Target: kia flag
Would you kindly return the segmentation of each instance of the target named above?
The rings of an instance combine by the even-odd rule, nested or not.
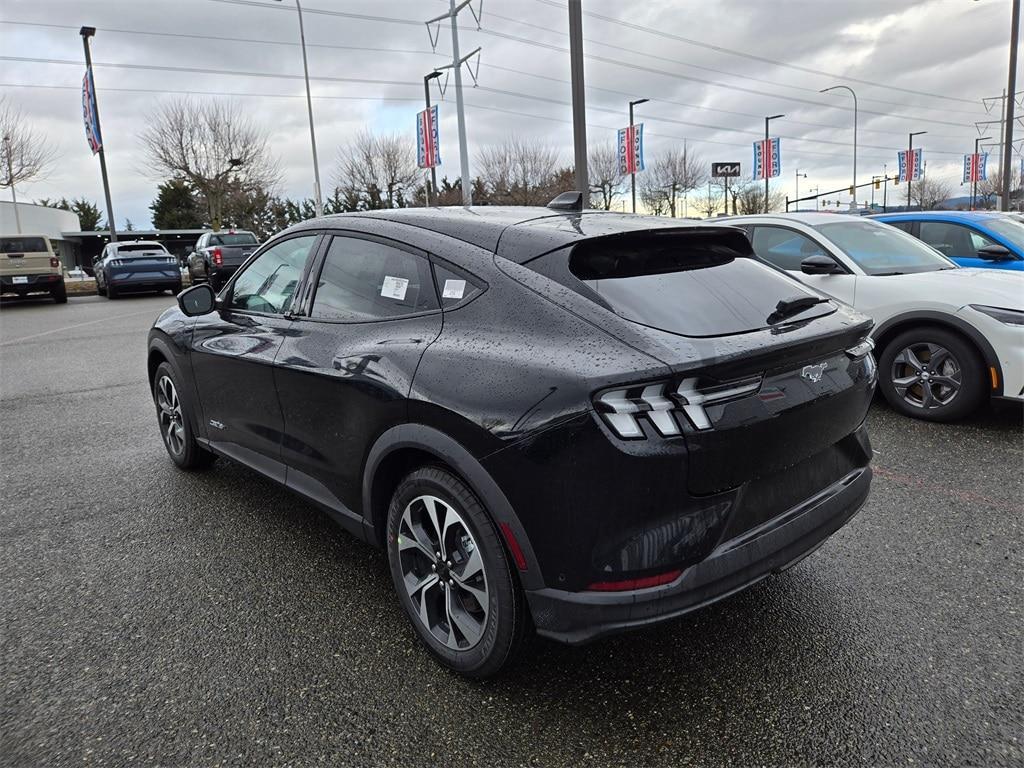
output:
[[[631,174],[645,170],[643,151],[643,122],[632,126],[628,126],[618,131],[618,150],[619,172],[623,174]]]
[[[765,179],[780,176],[781,169],[780,138],[771,138],[766,140],[760,140],[753,143],[753,179]]]
[[[987,154],[976,153],[964,155],[963,178],[962,183],[972,183],[980,181],[985,181],[987,178],[986,168],[987,164]]]
[[[94,83],[91,69],[87,69],[83,78],[82,93],[83,118],[88,145],[94,155],[102,148],[102,142],[99,123],[97,118]]]
[[[922,161],[922,150],[919,148],[909,152],[906,150],[898,152],[899,172],[898,182],[904,182],[918,180],[921,178]]]
[[[438,108],[435,104],[428,110],[423,110],[417,114],[418,168],[432,168],[441,164],[439,151]]]

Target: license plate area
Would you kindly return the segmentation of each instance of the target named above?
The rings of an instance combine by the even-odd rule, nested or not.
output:
[[[28,276],[14,276],[12,279],[13,284],[28,284]]]

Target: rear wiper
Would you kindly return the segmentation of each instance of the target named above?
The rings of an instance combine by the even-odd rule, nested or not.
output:
[[[818,304],[830,301],[824,297],[804,296],[789,299],[785,299],[777,303],[775,310],[766,320],[767,324],[772,325],[782,321],[787,318],[798,314]]]

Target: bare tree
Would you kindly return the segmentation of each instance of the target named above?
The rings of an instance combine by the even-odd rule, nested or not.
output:
[[[405,207],[412,204],[419,175],[415,157],[414,142],[398,134],[377,135],[364,128],[357,133],[339,152],[336,180],[343,196],[356,201],[358,208],[373,209]]]
[[[588,168],[590,192],[596,198],[598,206],[604,210],[610,210],[616,196],[621,191],[625,176],[619,169],[618,155],[616,146],[610,141],[590,147],[588,161]]]
[[[947,181],[932,177],[934,178],[926,178],[914,183],[911,193],[912,200],[923,210],[932,210],[940,203],[950,198],[952,194],[952,185]]]
[[[701,186],[707,179],[707,164],[699,155],[691,151],[685,146],[681,148],[672,149],[656,157],[649,172],[649,178],[644,179],[644,186],[650,199],[660,195],[664,202],[656,207],[667,210],[670,216],[674,217],[678,216],[678,201],[681,196],[687,194]],[[645,206],[652,207],[645,199]]]
[[[555,147],[527,141],[513,137],[500,144],[483,148],[477,155],[477,164],[479,172],[491,199],[500,204],[517,205],[545,205],[552,197],[554,181],[558,173],[559,153]]]
[[[44,176],[55,157],[55,153],[46,136],[39,132],[27,122],[21,110],[9,103],[5,97],[0,97],[0,188],[11,189],[12,199],[15,204],[15,215],[20,231],[20,217],[18,213],[15,185],[25,183]]]
[[[269,151],[267,133],[246,117],[233,102],[201,101],[185,98],[166,103],[153,111],[140,137],[156,178],[179,177],[186,179],[197,192],[206,208],[210,222],[215,229],[219,227],[233,200],[273,192],[280,180],[279,164]]]
[[[713,217],[723,204],[720,198],[709,189],[709,191],[697,197],[694,201],[694,206],[697,211],[703,214],[708,218]]]
[[[988,179],[978,182],[977,190],[976,207],[987,209],[995,208],[996,198],[1001,195],[1002,185],[1002,176],[1001,171],[992,171],[987,174]],[[1011,191],[1011,202],[1014,197],[1014,191],[1019,191],[1022,184],[1019,167],[1011,167],[1010,187]]]

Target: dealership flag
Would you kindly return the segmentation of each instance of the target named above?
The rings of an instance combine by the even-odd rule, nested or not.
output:
[[[428,110],[423,110],[417,114],[418,167],[423,168],[432,168],[441,164],[441,160],[439,152],[438,107],[434,105]]]
[[[780,141],[779,137],[753,142],[753,179],[765,179],[779,176],[781,172],[781,164]]]
[[[643,151],[643,122],[632,126],[628,126],[618,131],[618,152],[619,172],[623,174],[630,174],[645,170]]]
[[[962,183],[972,183],[980,181],[985,181],[987,178],[986,168],[987,164],[987,154],[974,153],[964,156],[963,177]]]
[[[904,182],[918,180],[921,178],[922,159],[922,150],[919,148],[909,152],[906,150],[898,152],[899,172],[898,182]]]
[[[102,147],[100,128],[97,117],[94,82],[91,69],[87,69],[83,78],[82,93],[83,118],[87,140],[92,153],[96,154]]]

